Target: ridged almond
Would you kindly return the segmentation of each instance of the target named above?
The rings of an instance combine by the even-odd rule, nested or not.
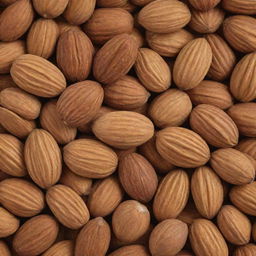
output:
[[[47,251],[42,254],[42,256],[73,256],[73,254],[74,246],[73,241],[69,240],[64,240],[59,242],[58,242],[51,246]]]
[[[240,151],[249,155],[255,159],[256,159],[256,139],[252,138],[246,138],[248,139],[244,139],[240,141],[236,147],[236,149]]]
[[[149,254],[146,248],[147,247],[145,247],[141,245],[127,245],[129,246],[124,246],[116,250],[108,255],[109,256],[135,256],[133,255],[140,256],[149,256]]]
[[[256,245],[251,243],[240,247],[239,247],[235,250],[233,255],[236,256],[254,256],[256,253]]]
[[[215,7],[221,0],[188,0],[188,1],[194,8],[199,10],[202,11],[206,11],[211,9]]]
[[[128,1],[129,0],[110,0],[106,2],[105,0],[97,0],[97,6],[105,8],[111,8],[122,7],[126,5]]]
[[[144,6],[151,2],[155,1],[153,0],[130,0],[132,3],[138,6]]]
[[[21,221],[3,207],[0,207],[0,220],[1,218],[0,227],[0,238],[4,238],[9,236],[15,233],[19,227],[20,222]],[[1,254],[1,249],[0,252]]]
[[[256,8],[255,1],[253,0],[222,0],[222,7],[226,10],[233,13],[243,14],[248,15],[252,15],[256,14]]]
[[[0,75],[0,92],[5,89],[11,87],[17,87],[17,86],[14,82],[11,76],[9,74],[7,75]]]

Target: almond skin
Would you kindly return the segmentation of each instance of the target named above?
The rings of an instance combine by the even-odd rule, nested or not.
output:
[[[72,82],[85,80],[88,76],[91,70],[92,60],[94,52],[94,48],[90,40],[84,32],[76,30],[69,30],[69,31],[62,33],[58,41],[56,57],[58,66],[60,68],[67,79]]]
[[[255,242],[256,240],[256,224],[254,223],[252,227],[252,237]]]
[[[211,78],[217,81],[221,81],[229,77],[234,66],[236,62],[236,57],[233,51],[223,38],[221,37],[217,34],[207,34],[205,37],[211,48],[212,52],[212,62],[209,70],[207,75]]]
[[[191,225],[192,224],[194,220],[201,218],[202,218],[201,214],[200,214],[196,208],[196,207],[193,201],[191,202],[192,201],[188,202],[186,206],[183,210],[179,215],[177,218],[178,219],[184,222],[189,225]]]
[[[199,85],[202,81],[206,75],[211,65],[212,61],[212,52],[211,48],[206,39],[202,38],[199,38],[192,40],[184,47],[182,49],[176,59],[174,65],[173,74],[174,81],[179,89],[186,90],[191,89]],[[191,69],[192,64],[194,68]]]
[[[103,89],[100,84],[94,81],[87,80],[82,82],[77,83],[70,86],[62,93],[57,102],[57,110],[62,120],[68,125],[73,127],[77,127],[85,124],[92,120],[99,110],[103,101],[104,93]]]
[[[40,56],[47,59],[52,55],[55,49],[56,43],[59,36],[59,28],[57,24],[54,20],[41,18],[34,22],[29,31],[27,38],[27,50],[29,54]]]
[[[132,32],[133,26],[133,18],[131,14],[127,11],[123,9],[119,8],[100,8],[96,9],[91,17],[84,26],[83,29],[95,44],[103,44],[115,36],[124,33],[128,34]],[[118,19],[118,23],[116,22]]]
[[[97,0],[97,6],[106,8],[119,7],[123,7],[127,4],[128,0],[110,0],[106,2],[105,0]]]
[[[107,222],[101,217],[97,217],[97,218],[90,220],[81,230],[76,240],[75,251],[74,256],[105,256],[109,246],[111,235],[111,233],[110,228]]]
[[[215,7],[221,0],[188,0],[191,5],[196,9],[202,11],[206,11],[211,9]]]
[[[3,206],[12,213],[18,216],[23,217],[30,217],[36,215],[41,212],[45,205],[44,202],[44,196],[41,190],[32,183],[28,181],[22,179],[14,178],[10,178],[4,180],[0,182],[0,201]]]
[[[94,185],[88,198],[87,204],[90,212],[92,216],[97,217],[104,217],[112,213],[122,200],[123,196],[123,191],[118,179],[113,176],[110,176],[110,177],[97,181]]]
[[[0,42],[0,55],[1,59],[0,70],[0,74],[6,74],[10,72],[11,66],[15,59],[24,54],[25,54],[25,45],[23,41],[19,40],[11,42]]]
[[[226,239],[233,244],[238,245],[243,245],[249,243],[251,234],[251,225],[250,221],[247,217],[246,215],[245,215],[233,206],[231,205],[226,205],[221,208],[221,209],[218,215],[217,220],[218,226],[220,230]]]
[[[43,188],[48,188],[56,183],[59,179],[61,174],[62,162],[62,158],[61,154],[60,149],[57,143],[50,133],[42,129],[35,129],[30,134],[26,141],[24,151],[25,162],[30,176],[35,183],[39,186]]]
[[[17,232],[14,237],[13,242],[13,247],[17,253],[21,256],[30,255],[39,255],[51,246],[54,242],[57,237],[58,232],[59,228],[57,222],[51,216],[47,215],[39,215],[26,221]]]
[[[157,176],[154,169],[150,163],[144,157],[139,154],[135,153],[130,153],[125,156],[119,161],[119,165],[118,172],[120,181],[124,189],[129,196],[134,199],[145,203],[150,201],[154,195],[156,191],[158,183]]]
[[[182,125],[187,118],[190,113],[192,109],[192,104],[189,97],[186,93],[176,89],[169,89],[156,97],[150,105],[148,113],[151,118],[158,127],[163,128],[170,126],[178,126]]]
[[[129,246],[124,246],[116,250],[108,255],[109,256],[134,256],[132,255],[141,256],[149,256],[149,254],[147,250],[144,246],[140,245],[127,245]]]
[[[112,217],[112,225],[113,231],[118,240],[129,243],[131,243],[135,241],[145,234],[149,227],[150,223],[150,214],[147,207],[137,201],[133,200],[128,200],[121,203],[115,210]]]
[[[37,96],[49,98],[47,97],[54,97],[58,95],[65,89],[66,85],[66,81],[64,76],[58,68],[50,62],[41,57],[29,54],[25,54],[16,59],[13,64],[11,68],[11,75],[14,81],[19,87],[28,92]]]
[[[177,166],[187,168],[191,168],[198,167],[205,164],[209,160],[210,156],[210,151],[208,146],[204,140],[200,136],[194,132],[188,129],[180,127],[167,127],[157,133],[156,142],[156,146],[158,151],[163,158],[168,161]]]
[[[176,0],[172,1],[164,0],[158,0],[151,3],[142,8],[138,15],[138,20],[139,24],[143,26],[146,30],[159,33],[169,33],[174,32],[184,27],[190,20],[191,16],[190,12],[188,8],[185,4],[181,2]],[[161,13],[161,15],[158,14]]]
[[[82,198],[72,189],[67,186],[63,185],[55,185],[50,188],[47,192],[46,197],[46,201],[51,210],[56,217],[59,221],[61,223],[65,226],[71,229],[78,229],[85,225],[88,221],[90,217],[89,212]]]
[[[34,17],[34,13],[32,5],[30,1],[31,0],[20,0],[22,1],[17,1],[12,4],[5,9],[4,10],[1,14],[0,19],[0,40],[5,41],[14,41],[21,37],[22,35],[26,33],[32,22]]]
[[[0,161],[1,171],[5,172],[5,173],[10,175],[13,176],[21,177],[26,175],[27,173],[25,165],[23,158],[23,149],[24,147],[22,142],[15,137],[11,135],[2,133],[4,134],[0,134]]]
[[[167,219],[175,218],[179,215],[186,205],[188,200],[189,194],[189,180],[188,176],[186,172],[180,169],[177,169],[172,171],[164,177],[159,186],[156,194],[154,199],[153,208],[155,217],[160,221]]]
[[[191,183],[191,190],[194,202],[198,210],[203,217],[210,219],[214,218],[218,212],[222,205],[224,198],[224,193],[222,184],[220,179],[215,173],[212,169],[206,166],[203,166],[196,169],[192,176]]]
[[[69,167],[71,171],[72,171],[78,175],[88,178],[103,178],[108,176],[114,172],[117,166],[118,161],[117,156],[113,150],[107,146],[97,140],[91,139],[85,138],[87,139],[81,139],[75,140],[66,145],[63,150],[63,156],[65,164]]]
[[[94,59],[93,69],[93,73],[96,79],[100,82],[106,84],[112,83],[116,81],[128,73],[131,68],[135,62],[137,55],[137,51],[138,47],[137,43],[132,36],[126,34],[123,34],[115,36],[102,46],[97,52]]]
[[[0,241],[0,254],[3,256],[11,256],[11,253],[8,247],[4,241]]]
[[[154,228],[150,236],[149,243],[150,253],[151,251],[152,256],[161,256],[176,255],[184,246],[186,242],[188,234],[188,228],[186,224],[179,220],[173,219],[169,219],[161,222]]]
[[[255,159],[256,159],[256,139],[252,138],[246,138],[248,139],[244,139],[240,141],[236,147],[236,149],[240,151],[249,155]]]
[[[255,255],[256,251],[256,245],[251,243],[252,244],[248,244],[237,248],[234,253],[234,256],[251,256]]]
[[[92,128],[94,135],[105,143],[111,146],[121,149],[127,149],[131,147],[135,147],[141,145],[147,141],[153,136],[154,132],[154,127],[152,122],[146,117],[138,113],[133,112],[129,111],[114,111],[106,114],[98,118],[94,123]]]
[[[11,76],[9,75],[0,75],[0,92],[5,89],[11,87],[17,87],[17,86],[14,82]]]
[[[224,84],[213,81],[207,80],[203,80],[198,86],[190,90],[186,91],[189,95],[190,99],[194,105],[205,104],[213,105],[214,106],[224,110],[232,106],[233,104],[233,99],[229,91],[229,88],[225,85]]]
[[[1,220],[0,227],[0,238],[8,237],[9,236],[15,233],[19,227],[20,221],[12,214],[4,208],[2,207],[0,207],[0,216]],[[1,253],[1,249],[0,251]]]
[[[226,10],[233,13],[243,14],[248,15],[252,15],[256,14],[256,9],[255,2],[252,0],[242,0],[244,1],[238,0],[223,0],[222,3],[222,7]]]
[[[18,88],[7,88],[0,92],[0,104],[4,107],[14,112],[24,118],[30,120],[36,119],[39,115],[41,107],[41,102],[34,96],[29,94],[22,90]]]
[[[224,35],[229,44],[235,49],[241,52],[245,53],[249,53],[255,51],[256,49],[255,42],[256,44],[256,32],[252,29],[255,27],[256,23],[256,19],[252,17],[248,16],[240,15],[236,15],[226,19],[223,24],[223,29]],[[246,39],[246,43],[245,45],[245,41]]]
[[[73,250],[74,248],[73,241],[69,240],[63,240],[65,241],[61,241],[57,243],[56,243],[50,247],[47,251],[42,254],[42,256],[73,256]]]
[[[151,2],[155,1],[153,0],[130,0],[132,3],[138,6],[144,6]]]

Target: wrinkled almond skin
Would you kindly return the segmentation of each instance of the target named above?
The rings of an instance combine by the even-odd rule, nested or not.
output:
[[[252,138],[246,138],[248,139],[244,139],[240,141],[236,147],[236,149],[240,151],[249,155],[255,159],[256,159],[256,139]]]
[[[135,153],[130,153],[120,159],[119,164],[118,172],[120,181],[124,189],[129,196],[134,199],[140,201],[144,203],[149,202],[153,197],[156,191],[158,185],[158,181],[156,173],[152,165],[142,155]]]
[[[128,200],[121,203],[115,210],[112,216],[112,228],[115,235],[118,240],[125,242],[130,243],[134,242],[145,234],[148,229],[150,225],[150,214],[146,206],[134,200]]]
[[[59,35],[59,28],[57,24],[54,20],[41,18],[34,22],[29,31],[27,38],[27,50],[29,54],[37,55],[38,56],[48,59],[53,53],[55,49],[56,43],[58,39]]]
[[[35,183],[39,186],[43,188],[48,188],[56,183],[59,179],[61,174],[62,162],[62,158],[61,154],[60,149],[57,143],[50,133],[42,129],[36,129],[31,132],[26,141],[24,151],[25,162],[30,176]]]
[[[193,198],[195,204],[197,209],[203,217],[210,219],[214,218],[218,212],[222,205],[224,198],[224,193],[222,184],[220,179],[215,173],[212,169],[206,166],[203,166],[196,169],[192,176],[191,183],[191,190]]]
[[[11,253],[8,247],[5,242],[0,240],[0,254],[3,256],[11,256]]]
[[[221,0],[188,0],[189,3],[196,9],[202,11],[206,11],[211,9],[215,7]]]
[[[13,64],[11,68],[11,75],[14,81],[19,87],[28,92],[37,96],[49,98],[50,97],[54,97],[58,95],[65,89],[66,85],[66,81],[64,76],[58,68],[50,62],[41,57],[29,54],[25,54],[16,59]]]
[[[185,4],[181,2],[176,0],[172,1],[164,0],[158,0],[151,3],[142,8],[138,15],[138,20],[139,24],[143,26],[146,30],[159,33],[169,33],[174,32],[184,27],[190,20],[191,16],[190,12],[188,8]],[[161,15],[158,14],[161,13]]]
[[[109,256],[134,256],[132,255],[141,256],[150,256],[146,248],[147,247],[145,247],[141,245],[127,245],[129,246],[124,246],[120,248],[109,254]]]
[[[70,86],[62,93],[57,102],[57,110],[63,122],[67,124],[72,127],[77,127],[85,124],[91,121],[96,115],[100,108],[103,101],[104,93],[103,89],[100,84],[94,81],[87,80],[82,82],[77,83]]]
[[[31,95],[24,91],[18,88],[6,88],[0,92],[0,104],[4,107],[14,112],[24,118],[28,120],[32,120],[37,118],[39,115],[41,108],[41,103],[35,96]]]
[[[103,44],[115,36],[124,33],[128,34],[132,32],[133,26],[133,18],[131,14],[127,11],[123,9],[119,8],[100,8],[96,9],[91,17],[84,26],[83,29],[93,42],[97,44]],[[118,19],[118,23],[116,22]]]
[[[32,22],[34,17],[34,13],[32,5],[30,1],[31,0],[21,0],[15,2],[9,6],[1,13],[0,20],[0,40],[5,41],[14,41],[21,37],[22,35],[26,33]]]
[[[131,68],[135,62],[137,56],[138,48],[137,42],[135,40],[132,36],[125,34],[115,36],[111,39],[98,50],[95,56],[94,60],[93,69],[93,73],[96,79],[100,82],[106,84],[112,83],[116,81],[128,73]]]
[[[184,246],[186,242],[188,234],[188,228],[186,224],[179,220],[173,219],[169,219],[161,222],[154,228],[150,236],[149,243],[149,248],[152,255],[153,256],[161,256],[176,255]]]
[[[4,134],[0,134],[0,161],[1,171],[5,172],[5,173],[10,175],[13,176],[21,177],[26,175],[27,173],[23,157],[23,150],[24,146],[22,142],[15,137],[11,135],[3,133]]]
[[[109,246],[111,235],[110,227],[109,226],[107,222],[101,217],[97,217],[97,218],[90,220],[81,230],[76,240],[75,251],[74,256],[105,256]]]
[[[200,136],[194,132],[188,129],[180,127],[167,127],[157,133],[156,138],[156,146],[157,150],[162,157],[166,160],[177,166],[187,168],[191,168],[198,167],[205,164],[209,160],[210,156],[210,151],[208,146],[204,140]]]
[[[251,243],[246,245],[245,245],[237,248],[234,253],[234,256],[254,256],[256,252],[256,245]]]
[[[199,85],[202,81],[208,72],[212,62],[212,51],[210,46],[206,39],[202,38],[199,38],[192,40],[184,47],[182,49],[176,59],[174,64],[173,73],[173,78],[175,83],[179,89],[186,90],[191,89]],[[192,64],[194,68],[191,69]]]
[[[16,252],[21,256],[32,255],[39,255],[51,246],[54,242],[57,237],[58,231],[59,230],[58,223],[54,219],[54,218],[48,215],[39,215],[26,221],[17,232],[14,237],[13,242],[13,247]]]
[[[138,113],[133,112],[129,111],[114,111],[106,114],[98,118],[94,123],[92,128],[93,132],[97,138],[101,140],[105,143],[116,148],[122,149],[126,149],[137,146],[141,145],[147,141],[153,136],[154,132],[154,127],[152,122],[146,117]]]
[[[222,7],[226,10],[233,13],[243,14],[248,15],[252,15],[256,14],[256,8],[255,1],[253,0],[223,0],[222,3]]]
[[[69,240],[65,240],[56,243],[50,247],[47,251],[42,254],[42,256],[73,256],[73,254],[74,246],[73,241]]]
[[[243,245],[249,243],[251,234],[251,225],[250,221],[247,217],[246,215],[245,215],[232,205],[224,205],[218,214],[217,219],[217,223],[219,228],[223,235],[227,240],[233,244],[238,245]]]
[[[58,184],[59,185],[52,186],[47,192],[46,197],[46,201],[51,210],[55,216],[59,221],[61,223],[65,226],[71,229],[78,229],[85,225],[88,221],[90,217],[89,212],[86,205],[81,197],[72,189],[67,186]]]
[[[190,227],[190,232],[189,237],[192,248],[196,256],[228,256],[228,248],[226,243],[222,235],[218,229],[211,221],[203,219],[198,219],[194,221]]]
[[[185,207],[187,203],[189,195],[189,178],[186,172],[180,169],[176,169],[167,174],[163,179],[158,187],[156,194],[154,198],[153,207],[154,214],[158,221],[161,221],[167,219],[176,218],[181,212]]]
[[[43,17],[48,19],[51,18],[55,18],[63,13],[69,1],[70,0],[50,0],[52,1],[44,0],[33,0],[33,5],[38,14],[39,14]]]
[[[69,31],[62,33],[58,41],[57,47],[57,51],[56,55],[58,67],[60,68],[67,79],[72,82],[78,81],[82,81],[86,79],[91,71],[92,59],[94,52],[94,48],[90,40],[84,32],[76,30],[69,30]]]
[[[198,86],[190,90],[186,91],[188,94],[191,100],[194,105],[205,104],[213,105],[214,106],[224,110],[232,106],[233,104],[233,99],[231,95],[227,86],[221,83],[220,83],[213,81],[207,80],[203,80]]]
[[[0,42],[0,56],[1,60],[0,67],[0,74],[6,74],[10,72],[10,69],[12,64],[15,59],[24,54],[25,54],[25,45],[23,41],[19,40],[11,42]]]
[[[178,126],[182,125],[187,118],[190,113],[192,109],[192,104],[189,97],[185,92],[175,89],[169,89],[156,97],[150,105],[148,111],[149,115],[156,125],[160,128],[164,128],[170,126]]]
[[[223,32],[226,39],[231,46],[235,49],[241,52],[245,53],[249,53],[255,51],[256,49],[255,42],[256,44],[256,33],[253,28],[255,27],[256,23],[256,19],[252,17],[248,16],[240,15],[236,15],[226,19],[223,24]]]
[[[256,53],[250,53],[252,54],[245,55],[236,65],[232,73],[230,83],[230,89],[233,96],[238,100],[242,102],[248,102],[253,101],[256,97],[256,81],[255,77],[256,71]]]
[[[103,178],[108,176],[112,174],[115,170],[117,166],[118,161],[117,156],[113,150],[99,141],[92,139],[84,138],[86,139],[78,139],[71,142],[64,147],[63,152],[63,158],[65,163],[69,168],[72,171],[78,175],[88,178]]]
[[[8,237],[9,236],[15,233],[19,227],[20,221],[12,214],[4,208],[2,207],[0,207],[0,216],[1,220],[0,225],[0,238]],[[1,253],[1,249],[0,251]]]
[[[41,212],[45,205],[44,202],[44,195],[41,190],[32,183],[28,181],[22,179],[14,178],[10,178],[4,180],[0,182],[0,201],[3,206],[12,213],[18,216],[23,217],[30,217],[36,215]]]

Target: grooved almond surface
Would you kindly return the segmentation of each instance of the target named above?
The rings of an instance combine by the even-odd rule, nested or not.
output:
[[[53,246],[52,246],[45,252],[41,255],[44,256],[73,256],[73,252],[74,246],[73,241],[69,240],[66,240],[55,243]]]
[[[249,155],[255,159],[256,159],[256,139],[252,138],[246,138],[248,139],[244,139],[240,141],[236,147],[236,149],[240,151]]]
[[[254,256],[256,252],[256,245],[251,243],[246,245],[245,245],[237,248],[234,253],[234,256]]]
[[[206,11],[211,9],[215,7],[221,0],[189,0],[189,2],[194,8],[202,11]]]
[[[144,246],[140,245],[127,245],[129,246],[124,246],[116,250],[110,254],[108,255],[111,256],[134,256],[132,255],[141,256],[149,256],[149,254],[147,250]]]
[[[253,0],[223,0],[222,3],[222,7],[226,10],[231,11],[229,12],[235,13],[251,15],[256,14],[256,8],[255,1]]]

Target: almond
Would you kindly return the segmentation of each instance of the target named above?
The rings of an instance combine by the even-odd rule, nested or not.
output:
[[[36,119],[39,115],[41,107],[41,103],[35,96],[31,95],[24,91],[18,88],[14,88],[10,87],[12,88],[7,88],[1,91],[0,96],[0,104],[4,107],[14,112],[24,118],[30,120]]]
[[[11,66],[15,59],[24,54],[25,54],[25,45],[23,41],[19,40],[11,42],[0,42],[0,59],[1,57],[0,72],[1,74],[5,74],[10,72]]]
[[[256,245],[251,243],[252,244],[248,244],[237,248],[234,253],[234,256],[251,256],[255,255],[256,251]]]
[[[73,248],[74,246],[72,241],[70,240],[63,240],[65,241],[61,241],[57,243],[56,243],[50,247],[47,251],[42,254],[42,256],[73,256]]]
[[[123,196],[123,191],[119,182],[118,179],[113,176],[110,176],[110,177],[97,181],[94,185],[90,194],[89,195],[87,203],[88,205],[89,210],[92,216],[97,217],[104,217],[112,213],[122,200]]]
[[[14,178],[10,178],[4,180],[0,182],[0,201],[3,206],[12,213],[18,216],[25,217],[30,217],[36,215],[41,212],[44,207],[44,195],[41,190],[32,183],[28,181],[22,179]]]
[[[132,255],[141,256],[149,256],[149,254],[147,250],[144,246],[140,245],[127,245],[129,246],[124,246],[116,250],[108,255],[109,256],[134,256]]]
[[[51,210],[55,216],[59,221],[61,223],[65,226],[72,229],[78,229],[85,225],[88,221],[90,217],[89,212],[86,205],[80,196],[73,190],[67,186],[59,184],[51,187],[47,192],[46,197],[46,201]]]
[[[187,251],[183,250],[179,252],[176,256],[193,256],[192,252]]]
[[[233,244],[238,245],[243,245],[249,243],[251,234],[251,225],[250,221],[247,217],[247,216],[242,213],[233,206],[231,205],[226,205],[221,208],[221,209],[218,215],[217,220],[218,226],[220,230],[226,239]]]
[[[256,8],[255,4],[253,0],[223,0],[222,3],[222,7],[226,10],[230,12],[242,14],[248,15],[252,15],[256,14]]]
[[[11,87],[17,87],[17,86],[14,82],[11,76],[9,75],[0,75],[0,92],[5,89]]]
[[[97,0],[97,6],[107,8],[118,7],[122,7],[126,5],[128,1],[129,0],[110,0],[106,2],[105,0]]]
[[[4,180],[9,177],[9,175],[2,171],[0,171],[0,181]]]
[[[224,194],[223,187],[221,181],[217,175],[216,175],[212,169],[206,166],[203,166],[196,169],[192,176],[191,183],[191,190],[192,194],[196,207],[202,216],[206,218],[211,219],[215,217],[222,205],[224,198]]]
[[[107,222],[101,217],[97,217],[97,218],[90,220],[81,230],[76,240],[75,252],[74,256],[105,256],[109,246],[111,235],[110,227],[109,226]]]
[[[11,75],[14,81],[19,87],[28,92],[35,95],[42,97],[53,97],[58,95],[65,89],[66,85],[65,77],[57,67],[48,61],[41,57],[29,54],[21,56],[15,60],[11,68]]]
[[[205,37],[211,48],[212,52],[212,62],[209,70],[207,75],[211,78],[218,81],[221,81],[229,77],[232,70],[236,62],[236,57],[233,51],[227,43],[218,34],[207,34],[206,37]]]
[[[57,50],[56,54],[58,67],[60,68],[67,79],[68,80],[73,82],[78,81],[82,81],[86,79],[91,71],[92,59],[94,52],[94,48],[90,40],[84,32],[76,30],[69,30],[69,31],[62,33],[58,41]]]
[[[54,242],[57,237],[58,232],[59,228],[57,222],[51,216],[47,215],[39,215],[26,221],[21,227],[15,235],[13,241],[13,247],[18,254],[22,256],[29,255],[39,255],[50,247]]]
[[[6,243],[5,242],[0,240],[0,252],[1,256],[11,256],[11,253]],[[143,254],[142,256],[144,256]]]
[[[17,177],[25,176],[27,173],[25,165],[23,158],[23,143],[15,137],[11,135],[2,133],[4,134],[0,134],[0,161],[1,171],[2,171],[12,176],[19,176]]]
[[[91,139],[85,138],[87,139],[81,139],[75,140],[66,145],[63,150],[63,156],[65,164],[70,168],[70,170],[79,175],[88,178],[103,178],[113,173],[116,169],[118,160],[116,155],[114,151],[110,148],[97,140]]]
[[[156,146],[158,151],[163,158],[168,161],[177,166],[187,168],[191,168],[198,167],[205,164],[209,160],[210,156],[210,151],[208,146],[204,140],[200,136],[194,132],[188,129],[180,127],[169,127],[162,130],[157,133],[156,142]]]
[[[87,80],[82,82],[77,83],[70,86],[66,89],[64,91],[59,98],[57,104],[57,110],[62,120],[67,124],[74,127],[77,127],[85,124],[92,120],[99,110],[101,106],[104,96],[104,92],[100,84],[94,81]]]
[[[121,203],[115,210],[112,217],[112,225],[113,231],[115,235],[119,240],[124,242],[131,243],[135,241],[145,234],[149,227],[150,223],[150,214],[146,206],[134,200],[128,200]]]
[[[76,25],[73,25],[67,22],[63,17],[60,17],[56,19],[57,24],[58,24],[60,35],[70,30],[72,30],[81,31],[81,27]]]
[[[139,154],[135,153],[130,153],[120,159],[118,172],[120,181],[124,189],[129,196],[134,199],[145,203],[150,201],[154,195],[156,191],[158,183],[157,176],[154,169],[150,163],[144,157]]]
[[[139,146],[147,141],[153,136],[154,132],[154,127],[152,122],[146,117],[140,114],[134,112],[128,111],[114,111],[106,114],[98,118],[94,123],[92,129],[96,137],[103,141],[105,143],[114,147],[122,149],[127,149],[131,147]]]
[[[43,188],[47,188],[55,184],[59,179],[61,174],[62,162],[62,158],[61,154],[60,149],[57,143],[50,133],[42,129],[36,129],[31,132],[26,141],[24,151],[24,156],[29,175],[36,184]]]
[[[184,29],[180,29],[175,32],[162,34],[157,33],[153,32],[147,31],[146,35],[147,41],[151,49],[153,50],[162,56],[169,57],[175,57],[179,52],[187,43],[193,39],[193,35],[189,32]]]
[[[188,176],[186,172],[180,169],[177,169],[172,171],[164,177],[159,186],[156,194],[154,199],[153,206],[154,214],[157,220],[161,221],[166,219],[175,218],[179,215],[186,205],[188,200],[189,194],[189,180]]]
[[[161,222],[154,228],[150,236],[149,243],[150,253],[151,251],[152,256],[159,256],[176,255],[184,246],[186,242],[188,234],[188,228],[186,224],[179,220],[173,219],[169,219]]]
[[[194,105],[205,104],[213,105],[214,106],[224,110],[232,106],[233,104],[233,99],[231,95],[227,86],[221,83],[220,83],[213,81],[207,80],[203,80],[198,86],[190,90],[186,91],[188,94],[191,100]]]
[[[132,32],[133,26],[133,18],[131,14],[127,11],[123,9],[119,8],[99,8],[94,11],[91,17],[84,26],[83,29],[94,43],[99,44],[103,44],[107,41],[115,36],[121,34],[126,33],[128,34]],[[114,7],[120,7],[119,5]],[[98,0],[97,3],[98,5]]]
[[[202,219],[198,219],[194,221],[190,227],[190,232],[189,237],[192,248],[196,255],[205,256],[215,255],[222,256],[228,256],[228,248],[226,243],[223,237],[216,226],[210,221],[208,220]]]
[[[176,0],[172,1],[164,0],[158,0],[148,4],[143,8],[140,11],[138,15],[138,20],[139,24],[143,26],[146,30],[159,33],[169,33],[174,32],[186,26],[190,20],[191,16],[190,12],[188,8],[185,4],[181,2]]]
[[[135,64],[135,70],[137,75],[144,86],[150,91],[156,92],[160,92],[164,91],[170,87],[171,85],[171,73],[170,69],[168,65],[165,61],[159,54],[152,50],[147,48],[140,48],[138,54]]]
[[[215,7],[221,0],[188,0],[191,5],[196,9],[202,11],[206,11],[211,9]]]
[[[55,49],[56,43],[59,36],[59,29],[57,24],[54,20],[41,18],[34,22],[29,31],[27,38],[27,49],[29,54],[37,55],[47,59],[52,55]]]
[[[18,219],[12,214],[4,208],[2,207],[0,207],[0,216],[1,220],[0,227],[0,238],[8,237],[9,236],[15,233],[19,227],[19,223],[20,223],[19,219]],[[1,249],[0,251],[1,253]]]
[[[178,219],[184,222],[189,225],[191,225],[195,219],[202,218],[202,217],[196,208],[196,207],[193,201],[189,201],[186,206],[183,210],[179,215],[177,218]]]
[[[30,1],[31,0],[20,0],[22,1],[17,1],[5,8],[0,17],[0,40],[5,41],[14,41],[16,40],[26,33],[32,22],[34,17],[34,13],[32,5]]]
[[[137,51],[138,47],[137,43],[132,36],[126,34],[123,34],[115,36],[102,46],[97,52],[94,59],[93,72],[94,76],[98,81],[106,84],[115,82],[123,76],[127,74],[135,62],[137,55]]]
[[[35,9],[42,17],[47,18],[55,18],[63,13],[69,1],[70,0],[53,0],[49,1],[45,0],[33,0],[33,5]]]
[[[256,53],[250,53],[252,54],[245,55],[236,65],[232,74],[230,82],[230,88],[231,92],[236,99],[240,101],[245,102],[253,101],[256,97],[256,81],[254,77],[256,66]]]
[[[249,155],[255,159],[256,159],[256,139],[252,138],[247,138],[249,139],[244,139],[240,141],[236,147],[236,149],[240,151]]]
[[[255,242],[256,240],[256,223],[254,223],[252,227],[252,237]]]
[[[131,33],[130,34],[137,43],[137,44],[139,47],[143,47],[145,43],[145,40],[143,34],[142,35],[141,31],[134,27]]]
[[[144,6],[151,2],[155,1],[153,0],[129,0],[134,4],[140,6]]]
[[[199,85],[202,81],[206,75],[211,65],[212,61],[212,52],[211,48],[206,39],[202,38],[198,38],[193,40],[192,40],[184,47],[182,49],[176,59],[174,64],[173,73],[173,77],[176,84],[180,89],[185,90],[191,89]],[[190,68],[193,64],[193,69]]]

